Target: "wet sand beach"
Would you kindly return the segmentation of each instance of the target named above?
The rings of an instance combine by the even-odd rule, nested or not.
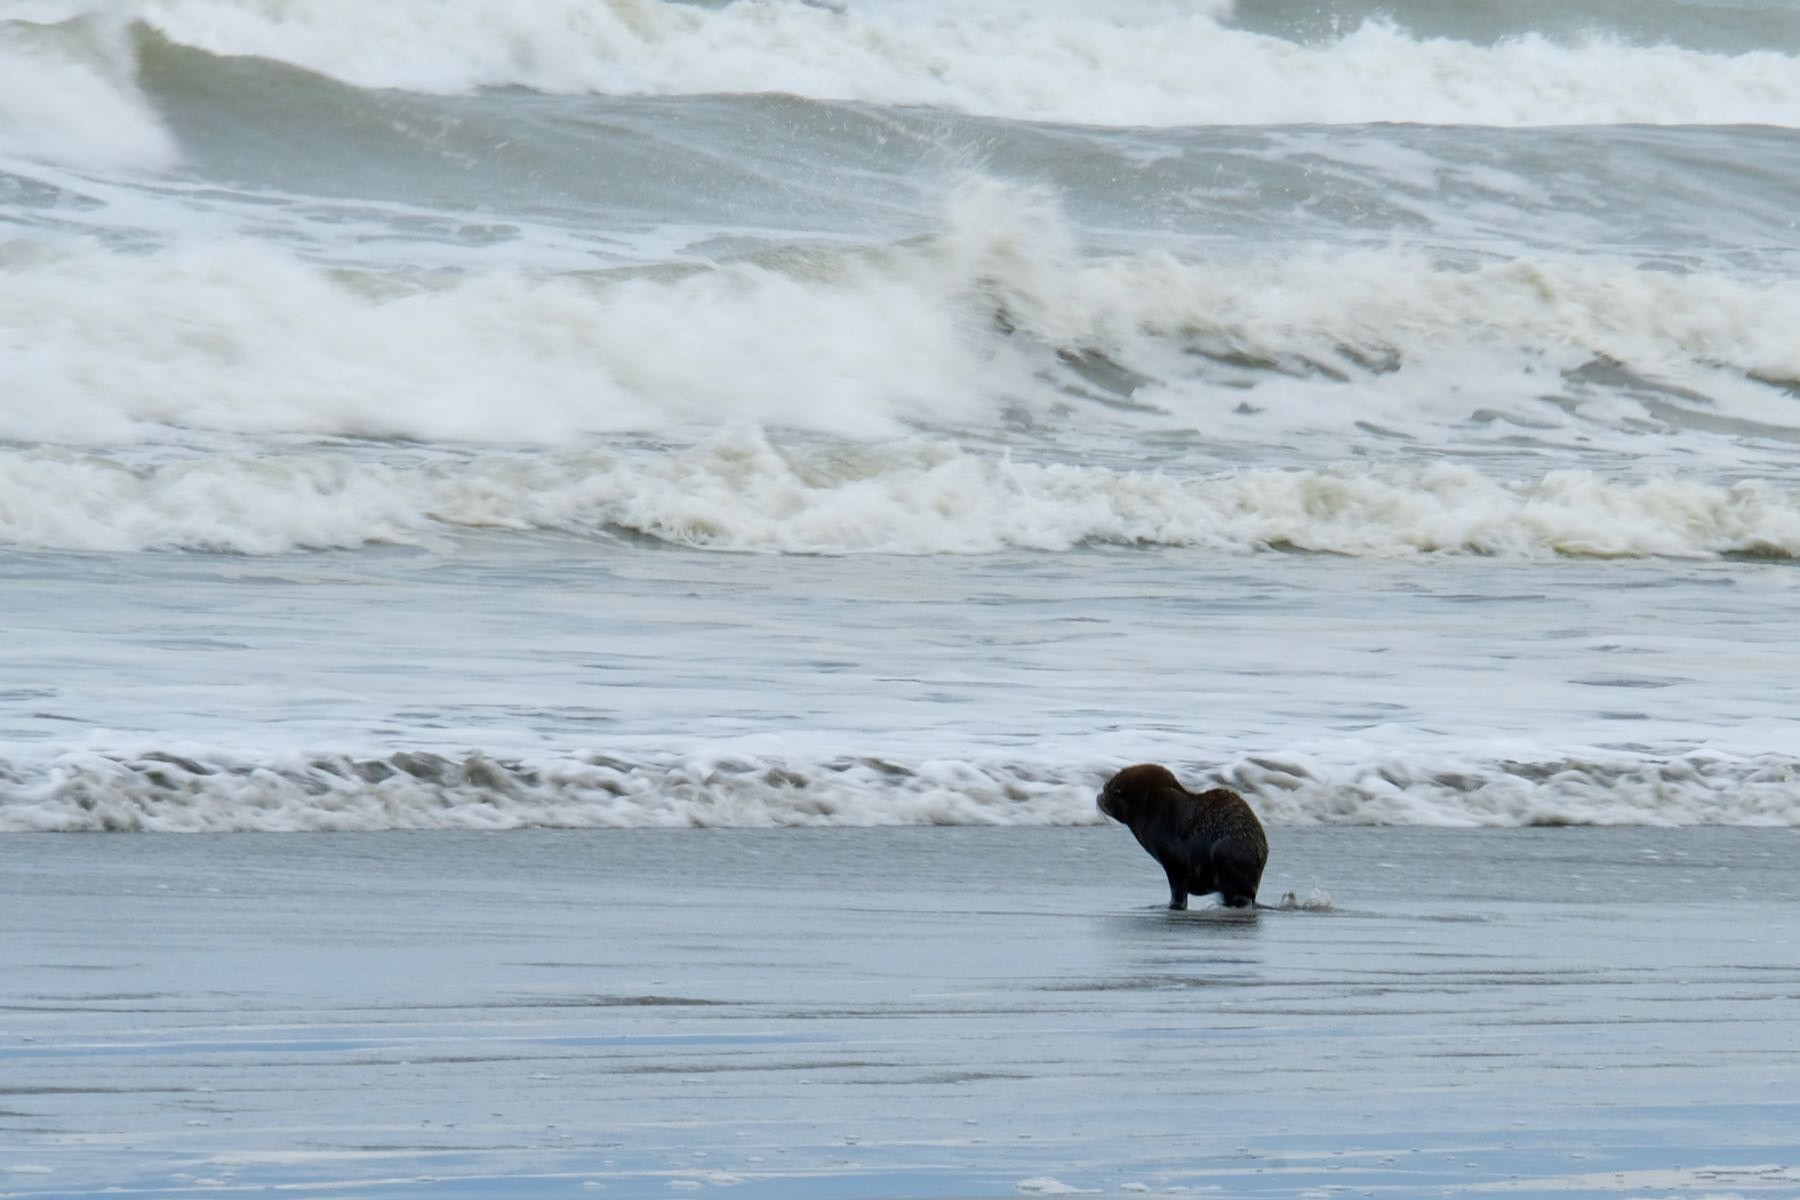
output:
[[[927,1197],[1191,1192],[1224,1195],[1779,1195],[1800,1192],[1800,890],[1791,866],[1800,838],[1792,829],[1437,829],[1277,828],[1262,900],[1300,906],[1243,915],[1162,911],[1158,870],[1118,828],[529,831],[0,839],[0,1195],[578,1196]]]

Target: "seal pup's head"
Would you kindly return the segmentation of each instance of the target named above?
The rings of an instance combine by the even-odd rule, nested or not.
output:
[[[1129,825],[1144,803],[1152,797],[1171,789],[1179,793],[1184,791],[1175,776],[1166,768],[1157,764],[1138,764],[1120,770],[1111,777],[1096,798],[1097,808],[1108,817]]]

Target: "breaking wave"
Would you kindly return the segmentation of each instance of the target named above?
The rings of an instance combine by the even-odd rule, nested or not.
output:
[[[1477,554],[1513,558],[1761,555],[1800,558],[1800,492],[1766,483],[1714,484],[1671,478],[1619,483],[1583,470],[1559,470],[1528,480],[1495,479],[1462,465],[1254,469],[1201,477],[1014,461],[929,442],[846,448],[781,448],[748,429],[675,452],[496,455],[405,466],[335,454],[207,458],[136,468],[99,455],[54,451],[0,451],[0,544],[41,549],[102,551],[193,550],[258,555],[383,543],[431,545],[459,531],[547,530],[586,536],[632,535],[712,550],[797,554],[981,554],[1010,550],[1063,551],[1087,545],[1196,547],[1230,553],[1293,549],[1348,555]]]
[[[1296,41],[1233,27],[1224,4],[1023,5],[827,4],[774,0],[707,6],[651,0],[480,1],[447,11],[428,0],[349,8],[323,0],[158,0],[139,9],[140,19],[165,39],[223,56],[266,56],[364,87],[452,93],[509,85],[562,93],[651,94],[774,92],[1034,120],[1123,125],[1409,122],[1503,125],[1620,123],[1793,124],[1800,109],[1800,72],[1792,55],[1771,50],[1734,55],[1626,42],[1601,34],[1563,42],[1530,32],[1488,44],[1417,35],[1378,17],[1317,41]]]
[[[0,761],[0,832],[65,831],[213,832],[734,826],[1065,825],[1101,823],[1092,796],[1118,762],[1063,769],[1008,762],[951,760],[905,763],[864,756],[808,762],[734,757],[630,760],[595,754],[534,761],[407,751],[376,757],[321,755],[269,758],[191,751],[126,755],[70,752],[39,762]],[[1348,764],[1263,756],[1185,772],[1238,788],[1271,822],[1467,826],[1650,824],[1800,825],[1800,760],[1773,755],[1743,757],[1697,752],[1663,761],[1604,755],[1482,762],[1385,760]]]
[[[1791,46],[1731,53],[1632,42],[1601,32],[1554,38],[1532,31],[1483,42],[1418,35],[1379,15],[1299,41],[1233,26],[1227,4],[1005,4],[980,6],[749,0],[715,6],[660,0],[476,0],[450,9],[428,0],[351,7],[323,0],[40,0],[16,5],[0,24],[0,153],[102,169],[163,170],[180,155],[155,102],[138,87],[144,57],[178,46],[245,67],[197,88],[281,89],[283,80],[264,77],[274,63],[304,69],[364,89],[448,95],[515,86],[548,93],[650,96],[773,93],[1032,121],[1127,127],[1223,126],[1392,122],[1502,126],[1622,124],[1793,125],[1800,120],[1800,63]]]
[[[1406,247],[1348,250],[1306,246],[1245,261],[1192,261],[1161,253],[1083,256],[1051,196],[976,179],[958,191],[935,237],[878,250],[794,252],[677,270],[546,275],[515,271],[401,274],[327,269],[256,241],[191,242],[143,254],[23,238],[0,248],[0,345],[12,382],[0,400],[0,440],[128,444],[186,431],[513,444],[564,444],[574,435],[634,432],[676,437],[737,422],[858,439],[896,438],[925,429],[993,428],[1020,415],[1054,424],[1085,396],[1081,419],[1113,426],[1195,428],[1286,442],[1307,428],[1340,438],[1367,421],[1412,438],[1485,422],[1510,432],[1574,426],[1631,443],[1668,416],[1623,399],[1593,400],[1561,376],[1598,369],[1659,388],[1670,412],[1798,437],[1789,391],[1800,378],[1800,284],[1789,278],[1676,272],[1623,262],[1547,255],[1456,265]],[[1373,381],[1382,385],[1322,398],[1257,385]]]

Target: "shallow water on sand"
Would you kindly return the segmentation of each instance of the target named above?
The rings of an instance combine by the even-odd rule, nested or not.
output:
[[[1783,829],[1582,830],[1278,829],[1262,900],[1313,905],[1250,916],[1160,910],[1158,872],[1119,829],[914,829],[446,832],[305,837],[0,839],[0,906],[8,915],[0,982],[0,1196],[45,1198],[119,1187],[138,1195],[257,1194],[295,1186],[354,1196],[664,1194],[715,1187],[748,1197],[951,1196],[1218,1189],[1228,1195],[1642,1192],[1660,1188],[1753,1193],[1792,1191],[1800,1164],[1800,888],[1791,869],[1796,833]]]

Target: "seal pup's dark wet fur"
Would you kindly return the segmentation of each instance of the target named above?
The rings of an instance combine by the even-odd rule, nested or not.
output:
[[[1266,836],[1256,815],[1239,794],[1221,787],[1195,794],[1186,790],[1169,770],[1156,764],[1139,764],[1116,772],[1096,798],[1100,811],[1129,827],[1138,841],[1164,868],[1171,889],[1170,910],[1186,910],[1188,896],[1220,892],[1225,905],[1235,908],[1252,907],[1268,853]]]

